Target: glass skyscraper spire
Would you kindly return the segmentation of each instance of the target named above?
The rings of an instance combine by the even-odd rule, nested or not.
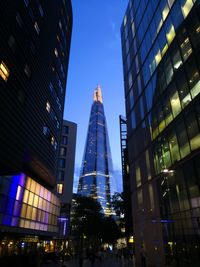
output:
[[[102,98],[102,94],[100,86],[98,86],[94,91],[93,103],[91,109],[89,124],[82,165],[81,174],[79,179],[78,194],[91,197],[98,200],[97,201],[101,204],[104,214],[108,215],[111,213],[110,204],[110,181],[112,173],[112,162],[109,141],[105,116]]]

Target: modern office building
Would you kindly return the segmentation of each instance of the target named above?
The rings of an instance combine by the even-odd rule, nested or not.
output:
[[[45,1],[41,0],[35,1],[22,0],[18,1],[0,1],[0,12],[1,21],[0,30],[0,165],[0,239],[4,241],[0,252],[4,251],[8,241],[13,238],[17,239],[19,233],[21,240],[28,234],[37,236],[36,240],[44,235],[51,237],[57,233],[57,219],[60,209],[60,199],[53,193],[53,189],[56,185],[56,170],[62,124],[67,74],[72,28],[72,9],[70,0]],[[14,245],[13,240],[9,246]]]
[[[83,159],[81,174],[79,180],[78,190],[78,194],[91,197],[98,200],[101,205],[105,215],[111,215],[111,205],[110,207],[111,195],[110,182],[112,174],[112,162],[109,141],[107,127],[102,98],[102,93],[99,85],[94,91],[93,103],[91,109],[89,124]]]
[[[140,251],[142,245],[146,251],[149,265],[164,266],[176,261],[177,266],[196,266],[200,263],[199,254],[200,190],[199,192],[200,170],[200,78],[200,1],[190,0],[157,0],[141,1],[131,0],[128,5],[121,29],[121,33],[125,90],[126,112],[128,131],[128,147],[131,182],[131,193],[133,208],[133,224],[135,237],[136,259],[140,262]]]
[[[60,237],[68,237],[69,223],[70,211],[72,199],[73,184],[74,174],[75,150],[76,146],[76,142],[77,124],[63,119],[62,133],[61,137],[60,150],[58,162],[57,183],[56,189],[58,194],[60,195],[61,201],[61,210],[59,218],[59,227],[60,225],[59,234]]]
[[[133,227],[132,212],[131,191],[130,171],[129,168],[128,152],[127,141],[127,123],[126,118],[125,118],[121,115],[119,116],[120,134],[121,155],[122,169],[122,174],[123,190],[122,195],[123,193],[123,197],[125,212],[124,216],[125,226],[125,233],[126,241],[129,246],[133,248],[133,237],[134,239],[133,232]]]

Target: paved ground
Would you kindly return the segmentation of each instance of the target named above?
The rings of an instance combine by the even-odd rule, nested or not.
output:
[[[98,260],[97,259],[94,265],[95,266],[92,266],[89,260],[84,260],[84,262],[83,267],[134,267],[133,262],[126,260],[118,260],[111,258],[113,257],[108,257],[101,262]],[[73,259],[75,260],[69,260],[71,261],[64,262],[63,267],[79,267],[79,263],[77,259]],[[44,264],[43,263],[42,267],[61,267],[62,265],[63,264],[55,264],[48,262],[50,263]]]

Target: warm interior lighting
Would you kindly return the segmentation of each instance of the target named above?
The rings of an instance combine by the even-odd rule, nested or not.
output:
[[[168,5],[166,5],[162,12],[163,21],[165,21],[166,18],[169,12],[169,8]]]
[[[9,76],[10,71],[9,70],[5,63],[2,61],[0,65],[0,75],[3,79],[3,80],[7,81]]]
[[[175,36],[175,33],[174,26],[172,25],[169,31],[166,35],[169,45],[173,40]]]
[[[155,56],[156,64],[158,65],[161,60],[162,57],[161,56],[160,49],[157,54]]]
[[[59,194],[63,194],[63,184],[57,184],[57,193]]]
[[[182,6],[181,7],[184,18],[186,18],[190,11],[193,6],[193,1],[191,0],[186,0],[184,5]]]

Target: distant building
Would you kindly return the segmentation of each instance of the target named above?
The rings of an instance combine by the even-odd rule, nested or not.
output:
[[[111,195],[110,182],[112,174],[112,162],[109,142],[106,121],[103,104],[101,89],[99,85],[94,92],[93,102],[90,115],[90,119],[89,124],[83,159],[81,174],[79,180],[78,190],[78,194],[85,196],[91,197],[97,200],[101,204],[104,214],[109,215],[111,214]]]
[[[36,1],[23,0],[25,1],[0,1],[0,14],[1,18],[0,33],[0,119],[0,239],[4,241],[0,251],[22,246],[14,242],[32,240],[36,246],[40,238],[51,238],[58,232],[57,220],[60,209],[60,199],[53,193],[53,189],[56,185],[56,168],[62,123],[70,46],[72,26],[72,9],[70,0],[44,1],[40,0]]]
[[[61,212],[59,218],[60,231],[59,232],[60,237],[66,237],[68,234],[69,218],[72,199],[73,184],[74,172],[75,152],[76,144],[76,140],[77,124],[66,120],[63,121],[62,133],[61,137],[60,150],[58,162],[57,185],[57,192],[60,196],[61,200]]]
[[[131,195],[133,207],[133,221],[136,252],[136,260],[140,262],[140,252],[142,245],[146,251],[149,265],[162,266],[173,264],[177,266],[194,266],[199,265],[200,261],[199,257],[200,253],[199,249],[200,195],[199,186],[200,174],[199,170],[200,162],[200,58],[199,50],[200,46],[200,1],[178,0],[160,1],[156,0],[144,1],[131,0],[128,5],[121,29],[126,109],[128,136],[127,142],[128,148],[131,183]]]

